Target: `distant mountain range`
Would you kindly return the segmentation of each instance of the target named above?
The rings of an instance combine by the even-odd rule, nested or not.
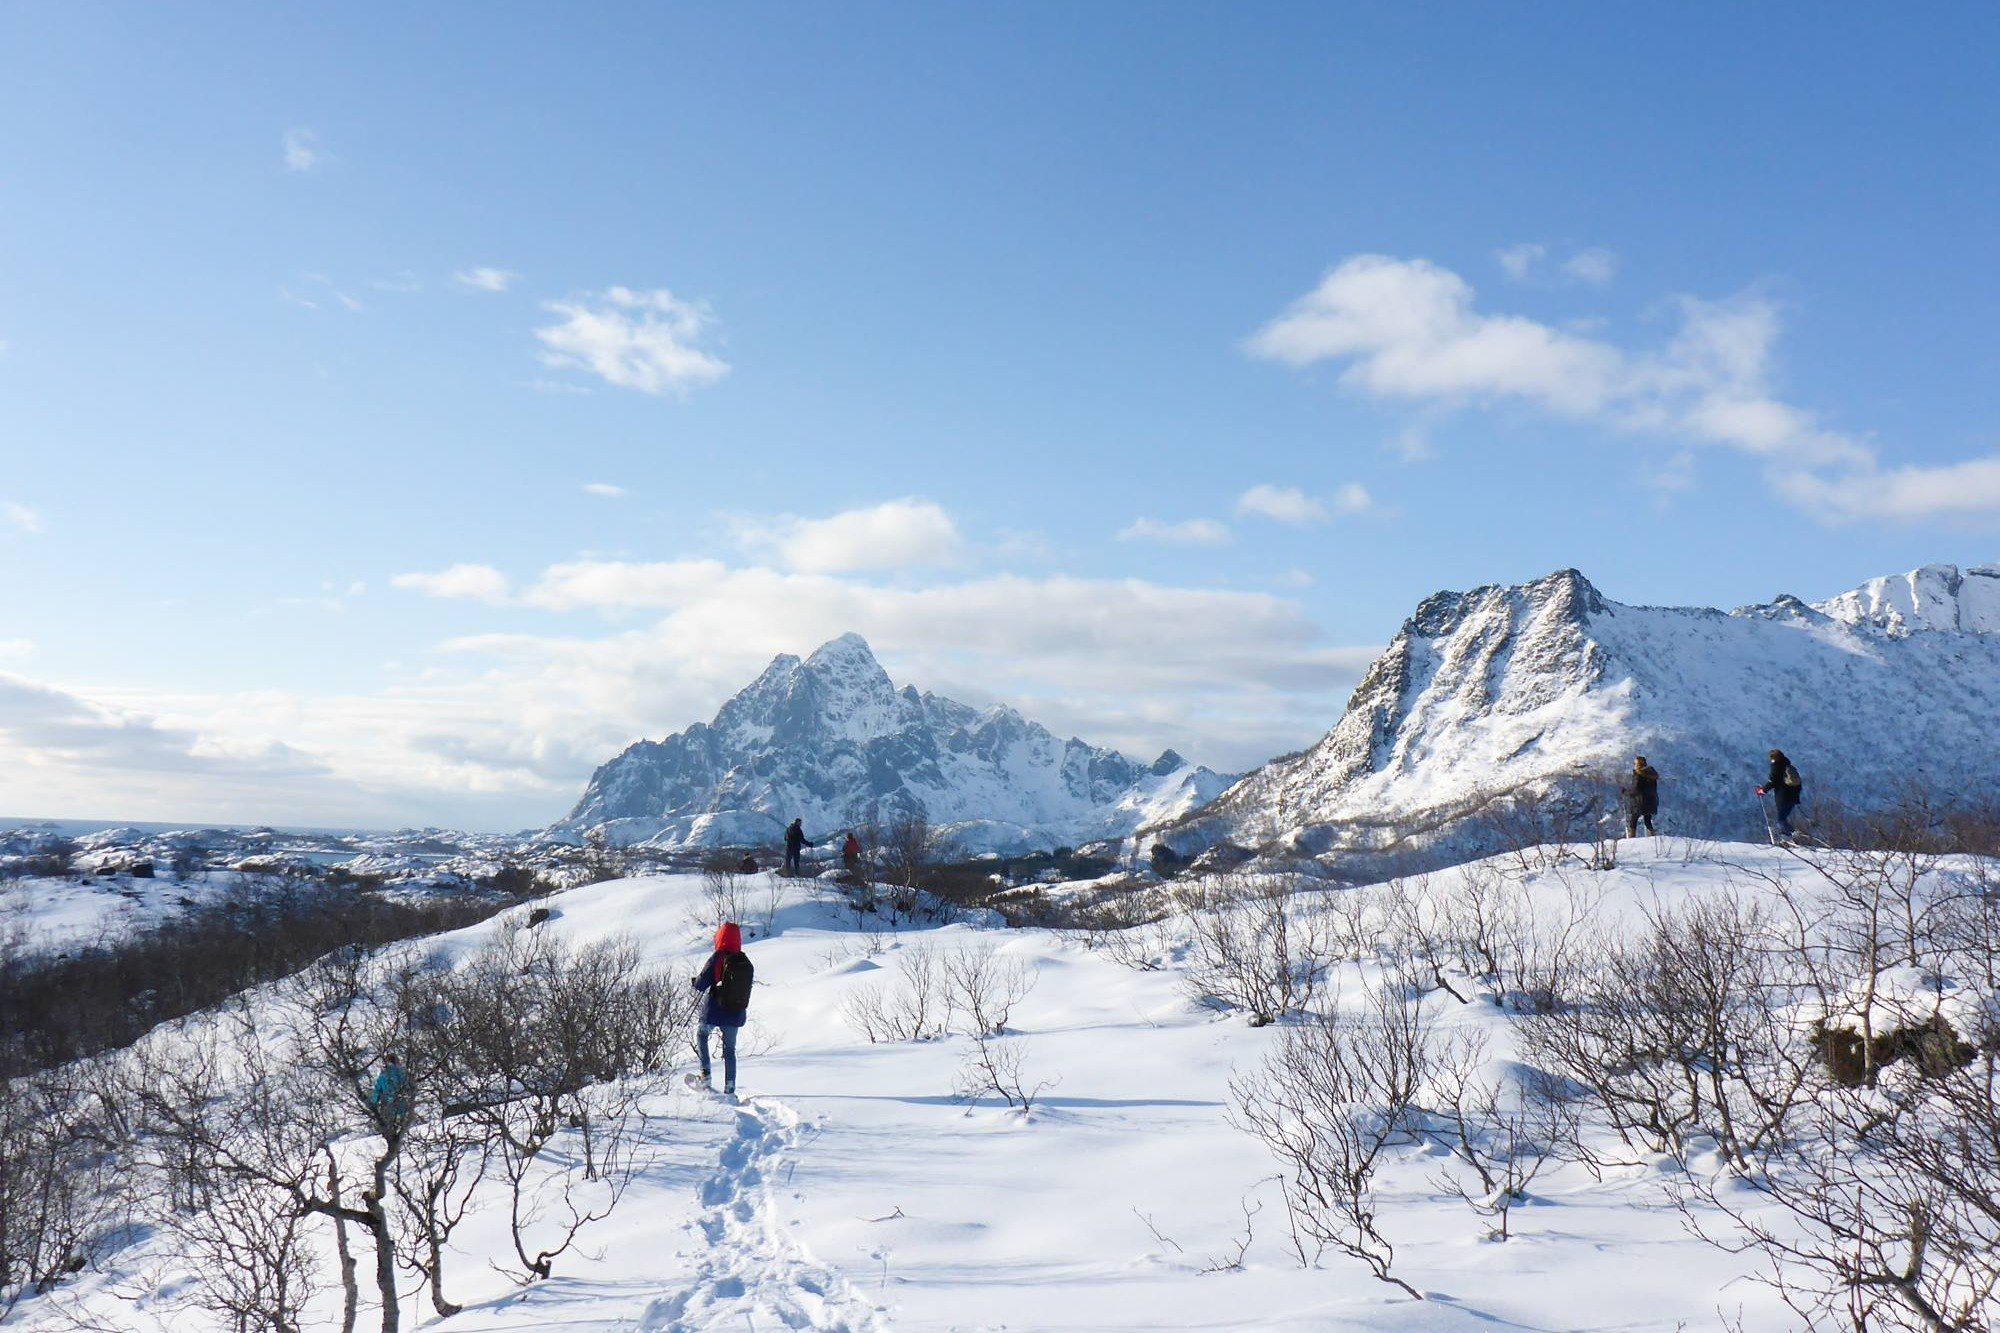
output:
[[[908,685],[898,691],[861,636],[848,633],[827,643],[805,659],[781,654],[755,681],[723,705],[713,719],[656,741],[640,740],[597,770],[575,808],[550,831],[567,835],[602,827],[620,843],[661,845],[768,845],[778,840],[787,821],[799,817],[814,840],[859,824],[885,824],[901,813],[919,813],[966,852],[1015,852],[1126,836],[1139,826],[1170,821],[1197,808],[1221,792],[1230,780],[1168,751],[1149,764],[1073,738],[1064,740],[1010,708],[975,709]]]
[[[1791,596],[1731,611],[1629,606],[1606,599],[1576,570],[1564,570],[1524,585],[1439,593],[1423,601],[1358,686],[1339,721],[1316,745],[1253,770],[1206,807],[1146,829],[1185,853],[1222,842],[1293,855],[1324,855],[1442,845],[1477,851],[1479,818],[1507,805],[1586,809],[1620,781],[1641,752],[1661,774],[1662,825],[1667,832],[1763,837],[1755,787],[1764,777],[1768,749],[1783,748],[1805,776],[1807,811],[1833,798],[1855,809],[1882,805],[1917,787],[1948,799],[2000,797],[2000,566],[1933,566],[1881,579],[1811,606]]]

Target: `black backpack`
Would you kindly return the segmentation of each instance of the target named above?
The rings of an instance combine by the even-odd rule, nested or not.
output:
[[[716,1004],[720,1009],[731,1012],[742,1012],[748,1010],[754,979],[754,967],[747,955],[739,951],[725,955],[722,965],[722,975],[714,988]]]

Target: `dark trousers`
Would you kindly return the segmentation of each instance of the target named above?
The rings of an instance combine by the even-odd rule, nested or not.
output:
[[[788,845],[785,852],[784,863],[784,868],[795,874],[800,871],[801,847]]]
[[[1799,789],[1781,786],[1773,789],[1776,810],[1777,826],[1788,834],[1792,832],[1791,818],[1800,802],[1800,794]]]
[[[1654,836],[1656,832],[1654,821],[1655,808],[1633,808],[1628,813],[1628,837],[1636,837],[1638,826],[1643,819],[1648,836]]]
[[[725,1091],[733,1092],[737,1073],[737,1036],[739,1028],[732,1026],[713,1026],[702,1022],[697,1029],[697,1050],[704,1081],[712,1078],[709,1037],[712,1032],[720,1031],[724,1068]]]

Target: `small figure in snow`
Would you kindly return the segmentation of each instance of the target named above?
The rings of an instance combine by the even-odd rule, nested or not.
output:
[[[1802,794],[1802,780],[1797,769],[1780,749],[1773,748],[1768,752],[1769,770],[1766,784],[1755,789],[1760,797],[1768,792],[1774,798],[1778,828],[1788,837],[1794,834],[1790,820],[1800,802]]]
[[[802,847],[810,847],[819,845],[804,836],[801,819],[794,819],[787,828],[785,834],[785,857],[784,862],[786,871],[794,875],[800,873],[800,855]]]
[[[712,1074],[709,1039],[711,1031],[720,1030],[724,1069],[724,1092],[734,1094],[737,1074],[737,1033],[746,1021],[755,969],[742,949],[740,927],[727,921],[717,928],[714,951],[692,982],[693,988],[706,994],[704,1011],[696,1033],[702,1085],[711,1086]]]
[[[367,1097],[368,1104],[378,1118],[391,1127],[399,1125],[408,1118],[411,1110],[410,1081],[395,1052],[386,1052],[383,1057],[383,1064]]]
[[[1659,775],[1642,754],[1634,759],[1631,781],[1627,791],[1628,837],[1636,837],[1639,824],[1643,820],[1648,836],[1656,836],[1654,819],[1658,812],[1658,789]]]
[[[861,846],[855,833],[849,829],[842,844],[841,853],[844,868],[851,873],[858,871],[861,853]]]
[[[759,869],[757,861],[753,855],[746,854],[739,863],[737,869],[740,874],[757,874]]]

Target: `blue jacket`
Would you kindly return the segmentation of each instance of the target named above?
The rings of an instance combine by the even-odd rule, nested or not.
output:
[[[368,1098],[369,1104],[379,1114],[390,1119],[401,1120],[409,1115],[411,1107],[408,1076],[400,1065],[386,1065],[378,1074]]]
[[[722,956],[721,951],[715,951],[694,978],[692,984],[697,991],[705,993],[705,1004],[701,1023],[714,1027],[740,1028],[747,1022],[747,1010],[733,1011],[722,1008],[713,989],[717,962]]]

